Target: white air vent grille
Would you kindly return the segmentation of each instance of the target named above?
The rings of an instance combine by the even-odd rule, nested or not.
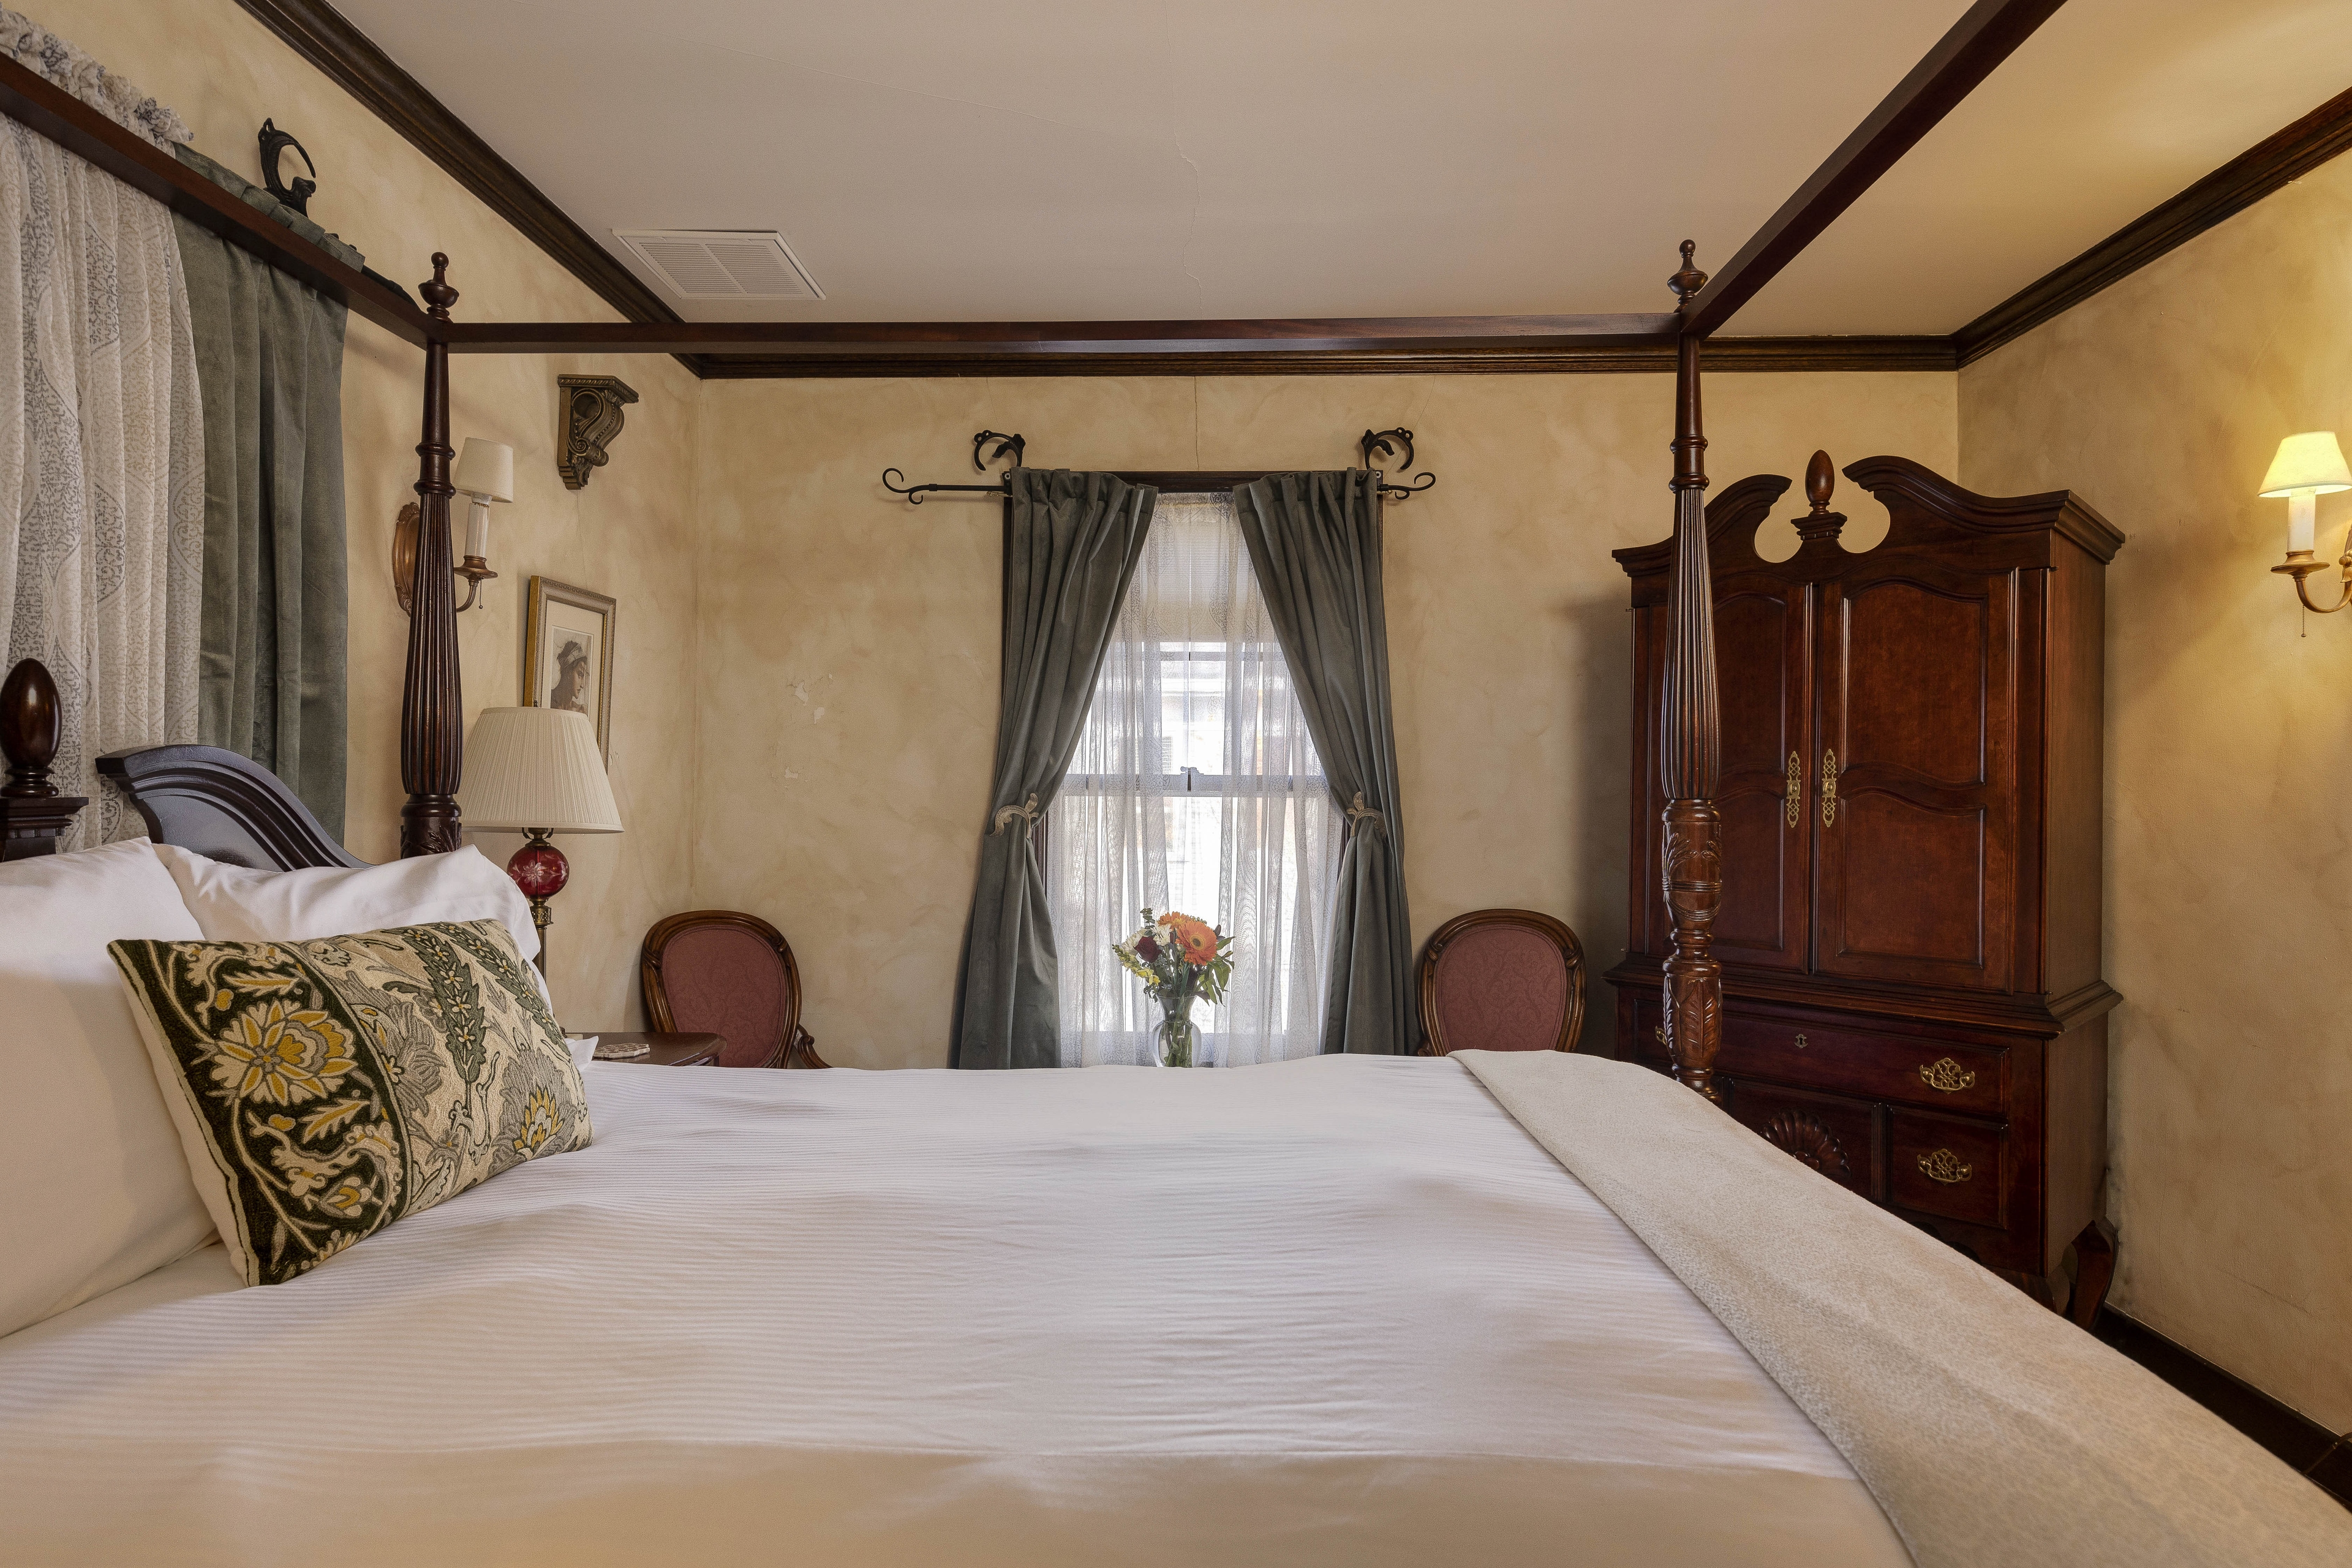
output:
[[[779,233],[756,231],[614,230],[614,234],[669,289],[684,299],[782,299],[822,300],[824,295]]]

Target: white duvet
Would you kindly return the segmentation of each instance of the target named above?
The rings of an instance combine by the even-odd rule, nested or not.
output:
[[[1349,1563],[1907,1564],[1908,1556],[1848,1464],[1689,1291],[1454,1062],[1340,1056],[1234,1071],[756,1072],[597,1064],[586,1072],[597,1142],[587,1151],[523,1165],[281,1287],[236,1289],[216,1247],[0,1342],[0,1557],[12,1563]]]

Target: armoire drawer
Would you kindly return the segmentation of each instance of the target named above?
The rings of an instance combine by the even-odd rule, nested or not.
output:
[[[1791,1024],[1735,1016],[1726,1016],[1717,1066],[1721,1072],[1757,1076],[1854,1096],[1993,1116],[2006,1113],[2006,1052],[1999,1048],[1887,1033]]]
[[[1874,1202],[1884,1195],[1884,1179],[1881,1162],[1883,1108],[1864,1101],[1736,1079],[1718,1079],[1727,1093],[1727,1110],[1739,1122],[1801,1163]]]
[[[1990,1227],[2005,1227],[2009,1177],[2007,1139],[2003,1126],[1894,1108],[1888,1117],[1887,1202],[1895,1206]]]

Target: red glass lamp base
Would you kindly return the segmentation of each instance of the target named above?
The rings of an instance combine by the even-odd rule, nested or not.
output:
[[[506,868],[510,878],[530,900],[533,921],[540,935],[540,949],[536,961],[542,973],[546,973],[547,931],[551,921],[550,900],[568,883],[569,861],[542,831],[532,830],[525,845],[511,857]]]

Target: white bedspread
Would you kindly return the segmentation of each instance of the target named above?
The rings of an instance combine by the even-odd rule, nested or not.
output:
[[[1457,1065],[1440,1059],[1327,1058],[1234,1071],[738,1072],[597,1064],[586,1073],[598,1141],[589,1151],[520,1166],[283,1287],[236,1290],[215,1247],[0,1343],[0,1547],[8,1563],[1179,1564],[1907,1564],[1905,1550],[1844,1460],[1710,1313]]]

